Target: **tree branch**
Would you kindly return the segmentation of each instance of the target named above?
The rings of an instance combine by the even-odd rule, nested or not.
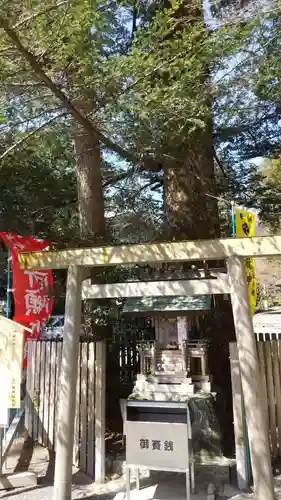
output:
[[[136,33],[137,25],[137,18],[139,11],[139,2],[136,0],[134,2],[133,8],[132,21],[131,43],[132,42],[133,42],[135,31]]]
[[[266,115],[266,114],[255,120],[247,123],[241,123],[240,125],[236,125],[228,127],[219,127],[214,131],[213,136],[215,139],[218,138],[222,140],[226,140],[239,134],[246,133],[253,129],[258,125],[262,124],[273,119],[278,119],[277,113],[270,113]]]
[[[223,164],[217,154],[215,147],[213,145],[213,153],[215,160],[221,171],[224,177],[227,178],[226,172],[225,172]]]
[[[52,118],[34,130],[15,143],[11,146],[0,156],[0,160],[1,160],[7,156],[7,155],[30,139],[33,136],[37,133],[42,130],[53,122],[60,117],[64,116],[67,114],[65,112]]]
[[[21,90],[26,91],[26,89],[30,89],[39,88],[43,86],[43,83],[39,82],[30,82],[19,84],[21,83],[8,83],[0,82],[0,88],[14,90]]]
[[[66,5],[70,3],[69,0],[61,0],[61,1],[54,5],[50,5],[39,11],[23,19],[17,23],[13,26],[13,29],[16,30],[30,21],[32,21],[38,17],[52,11],[53,10],[55,10],[60,7]]]
[[[20,120],[16,122],[12,123],[12,128],[15,128],[25,124],[33,122],[33,121],[41,118],[49,114],[55,113],[61,110],[61,108],[54,108],[48,111],[44,110],[44,111],[37,114],[29,117],[24,120]],[[1,132],[6,129],[10,130],[11,126],[11,125],[10,123],[2,123],[4,124],[0,124],[0,132]]]
[[[0,28],[2,28],[18,50],[22,57],[27,61],[37,77],[40,80],[45,84],[63,105],[66,110],[70,112],[73,117],[89,134],[94,136],[108,148],[129,162],[138,163],[139,159],[133,154],[112,141],[93,126],[93,125],[85,115],[81,113],[77,107],[72,102],[64,93],[48,76],[44,71],[34,55],[23,45],[14,29],[10,27],[7,20],[0,16]]]
[[[118,182],[134,175],[135,172],[136,174],[136,169],[134,166],[133,168],[127,171],[116,174],[106,179],[103,183],[103,188],[106,188]]]
[[[153,181],[145,184],[139,188],[138,193],[140,193],[146,190],[150,187],[157,183],[154,181]],[[136,198],[135,193],[133,194],[128,196],[124,198],[125,205],[126,204],[132,201]],[[116,217],[120,215],[118,212],[119,209],[117,209],[117,211],[110,220],[111,223]]]

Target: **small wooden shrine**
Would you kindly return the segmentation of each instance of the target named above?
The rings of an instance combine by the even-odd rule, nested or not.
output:
[[[212,379],[208,369],[208,342],[204,337],[204,327],[211,312],[212,304],[212,294],[199,294],[201,278],[205,278],[205,270],[196,270],[196,277],[198,281],[194,280],[195,271],[189,269],[189,274],[183,276],[192,279],[195,286],[191,295],[172,295],[132,297],[126,299],[123,309],[123,314],[137,316],[144,315],[150,317],[153,326],[154,336],[149,342],[140,342],[139,348],[140,354],[140,372],[137,378],[132,397],[140,396],[145,399],[166,400],[182,400],[186,395],[200,392],[211,393],[211,385]],[[221,270],[208,270],[208,276],[216,278],[222,274]],[[175,277],[165,273],[163,277],[167,280]],[[182,275],[176,277],[183,279]]]
[[[154,338],[149,341],[139,343],[140,368],[129,400],[154,402],[156,406],[161,402],[184,403],[188,404],[190,410],[195,457],[197,461],[208,460],[221,455],[220,430],[214,407],[215,394],[212,390],[212,376],[209,372],[208,361],[208,346],[209,342],[204,336],[204,328],[208,322],[208,317],[211,313],[213,300],[212,293],[206,294],[196,294],[197,288],[200,292],[200,277],[198,283],[194,280],[195,285],[191,295],[183,295],[171,296],[167,295],[135,297],[127,299],[124,304],[123,313],[134,316],[143,315],[151,318],[154,331]],[[221,273],[213,269],[213,274],[216,278]]]

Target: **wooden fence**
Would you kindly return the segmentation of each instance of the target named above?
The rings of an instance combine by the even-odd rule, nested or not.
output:
[[[257,341],[264,342],[268,341],[281,340],[281,333],[272,333],[268,332],[270,333],[257,333],[256,335]]]
[[[270,439],[271,453],[274,460],[281,455],[281,340],[272,340],[274,341],[258,342],[258,353],[261,371],[261,394],[265,404],[265,411]]]
[[[73,402],[76,406],[74,442],[73,464],[91,477],[100,478],[104,475],[105,451],[105,368],[105,344],[101,342],[80,342],[77,388],[76,393],[73,397]],[[45,446],[50,450],[56,451],[56,437],[58,404],[60,395],[60,378],[62,347],[63,342],[50,341],[29,341],[28,350],[28,363],[26,393],[25,425],[29,436],[34,440]]]
[[[265,413],[269,434],[269,439],[272,458],[274,460],[281,456],[281,340],[274,340],[270,341],[258,341],[257,345],[260,368],[261,379],[260,396],[264,404]],[[247,447],[247,434],[245,414],[239,364],[237,347],[236,343],[230,343],[230,350],[231,375],[232,383],[233,407],[236,456],[238,480],[242,489],[249,483],[249,453]]]
[[[111,418],[115,413],[119,411],[119,398],[127,398],[132,392],[137,373],[139,373],[139,352],[135,342],[128,342],[124,343],[116,341],[107,343],[107,394],[108,404],[107,409],[109,418]]]

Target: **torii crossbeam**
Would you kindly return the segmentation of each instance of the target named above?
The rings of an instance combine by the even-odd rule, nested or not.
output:
[[[25,269],[68,269],[65,316],[64,338],[62,360],[61,383],[54,491],[54,500],[71,500],[72,458],[75,409],[73,403],[73,394],[75,394],[77,375],[79,333],[81,317],[81,296],[83,273],[83,268],[88,267],[129,264],[211,260],[226,260],[227,265],[235,326],[243,392],[247,419],[252,468],[256,500],[275,500],[267,426],[265,420],[264,407],[260,392],[261,385],[256,343],[249,301],[244,261],[245,257],[281,256],[281,236],[248,238],[207,240],[120,246],[84,248],[45,252],[22,253],[18,256],[21,267]]]
[[[88,267],[102,266],[123,264],[162,263],[185,261],[216,260],[221,260],[226,259],[232,256],[246,257],[275,256],[281,254],[281,236],[266,237],[240,238],[190,241],[163,243],[99,247],[69,249],[56,251],[23,253],[19,254],[19,261],[22,268],[27,269],[49,268],[54,269],[66,268],[72,265]]]

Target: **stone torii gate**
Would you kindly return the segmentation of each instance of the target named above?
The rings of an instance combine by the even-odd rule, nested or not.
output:
[[[281,236],[274,237],[258,237],[252,238],[207,240],[108,247],[83,248],[46,252],[23,253],[18,256],[22,269],[68,269],[65,314],[64,338],[62,358],[61,385],[57,434],[57,446],[54,487],[54,500],[70,500],[72,483],[72,460],[75,408],[73,396],[76,390],[79,335],[81,319],[81,312],[83,268],[125,264],[156,263],[209,260],[226,260],[230,287],[245,407],[247,419],[252,468],[256,500],[275,500],[268,433],[265,419],[264,406],[260,392],[261,385],[256,343],[249,301],[244,259],[248,257],[281,256]]]

